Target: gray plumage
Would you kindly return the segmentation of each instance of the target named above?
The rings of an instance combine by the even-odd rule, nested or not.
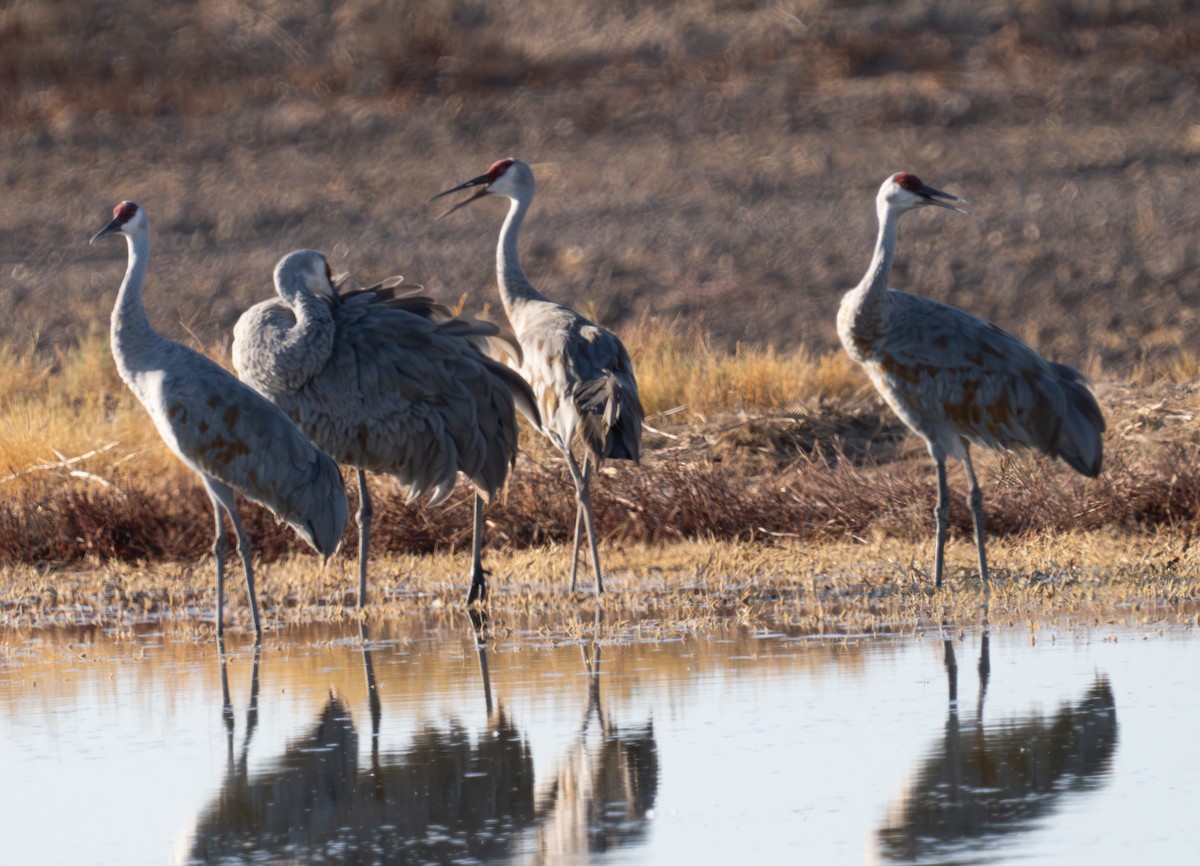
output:
[[[129,249],[129,265],[111,317],[111,350],[121,377],[145,408],[166,444],[183,462],[200,475],[213,502],[217,537],[214,546],[217,568],[217,636],[223,635],[224,508],[236,531],[256,633],[262,635],[255,595],[250,545],[237,513],[233,490],[266,507],[286,522],[326,559],[338,549],[348,517],[343,481],[336,464],[312,445],[279,409],[206,357],[157,333],[150,325],[140,296],[150,249],[146,212],[134,202],[123,202],[114,209],[114,218],[91,242],[115,232],[125,235]]]
[[[512,201],[497,246],[497,270],[501,299],[523,355],[517,366],[534,391],[544,424],[544,432],[565,456],[576,487],[577,509],[572,557],[571,588],[575,589],[581,524],[586,526],[598,593],[603,587],[590,501],[590,477],[606,458],[640,460],[643,413],[631,359],[617,337],[564,305],[549,300],[531,285],[519,263],[518,233],[534,194],[535,180],[529,165],[512,158],[496,161],[486,173],[436,195],[429,200],[475,186],[481,187],[475,195],[457,204],[451,211],[487,195],[502,195]],[[577,435],[585,448],[582,467],[571,452]]]
[[[912,174],[900,173],[886,179],[876,199],[880,230],[872,262],[860,285],[843,297],[837,320],[839,336],[848,354],[863,367],[880,394],[906,425],[922,436],[937,467],[939,491],[934,571],[936,585],[941,585],[948,514],[945,459],[962,459],[967,472],[981,578],[986,590],[988,577],[984,544],[982,497],[968,450],[971,443],[991,449],[1029,448],[1062,459],[1085,476],[1094,477],[1102,467],[1105,420],[1081,373],[1067,366],[1045,361],[1027,345],[989,322],[949,305],[886,287],[896,244],[898,216],[908,210],[932,204],[966,213],[958,205],[962,200],[924,185]]]
[[[276,298],[256,304],[241,316],[234,330],[233,359],[240,377],[293,418],[309,439],[339,461],[357,468],[360,488],[360,605],[365,601],[367,549],[371,511],[364,471],[388,473],[408,488],[409,501],[428,495],[434,505],[450,494],[460,472],[470,480],[477,494],[471,602],[487,591],[480,559],[482,507],[504,484],[517,449],[519,432],[514,409],[519,407],[538,424],[533,395],[521,377],[482,351],[501,336],[495,324],[455,318],[447,308],[415,293],[422,287],[397,277],[362,290],[342,292],[334,286],[325,256],[312,250],[298,250],[282,258],[275,271]]]

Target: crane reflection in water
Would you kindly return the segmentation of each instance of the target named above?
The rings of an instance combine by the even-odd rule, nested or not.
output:
[[[425,726],[404,751],[380,754],[379,734],[383,713],[366,626],[362,627],[363,661],[371,720],[370,765],[361,766],[359,733],[347,704],[333,692],[306,733],[292,740],[262,771],[248,772],[250,745],[258,724],[259,653],[255,651],[243,742],[235,749],[234,716],[222,652],[221,669],[228,765],[218,793],[198,817],[185,862],[192,864],[288,860],[380,863],[486,861],[554,862],[567,855],[607,850],[644,840],[657,791],[658,762],[652,722],[624,731],[607,717],[600,702],[598,645],[595,639],[583,652],[588,675],[587,707],[578,736],[544,785],[535,785],[533,757],[527,738],[492,695],[487,644],[481,637],[477,646],[488,728],[475,737],[459,723]]]
[[[1117,719],[1113,693],[1107,678],[1100,675],[1076,702],[1065,703],[1052,715],[1035,714],[984,726],[983,711],[990,672],[989,641],[986,632],[982,637],[979,671],[979,691],[975,720],[959,720],[957,685],[958,668],[952,640],[944,640],[945,664],[949,686],[949,707],[943,736],[914,774],[915,779],[891,808],[883,828],[878,831],[878,848],[888,861],[959,862],[966,851],[979,850],[1005,836],[1036,829],[1039,820],[1060,806],[1067,793],[1097,789],[1108,777],[1117,742]]]
[[[581,646],[588,683],[588,699],[577,738],[560,761],[559,768],[550,785],[538,794],[538,818],[537,863],[567,862],[572,854],[604,852],[644,841],[656,799],[659,774],[658,747],[652,719],[624,730],[605,713],[601,699],[600,681],[602,648],[596,637]]]

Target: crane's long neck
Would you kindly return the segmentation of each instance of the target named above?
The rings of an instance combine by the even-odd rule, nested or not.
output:
[[[317,326],[332,322],[333,317],[329,303],[321,299],[305,285],[302,274],[294,270],[288,270],[276,276],[276,290],[278,295],[290,308],[295,316],[298,330],[305,331]]]
[[[148,233],[125,234],[129,252],[127,271],[120,288],[111,318],[111,349],[122,377],[128,382],[135,371],[143,368],[142,354],[163,339],[150,325],[142,299],[142,288],[150,251],[150,243]]]
[[[290,269],[276,275],[276,288],[280,298],[290,307],[296,322],[283,333],[276,334],[271,359],[272,374],[278,386],[288,390],[298,388],[322,370],[328,362],[336,339],[337,326],[330,303],[319,297],[308,288],[301,273]]]
[[[527,300],[548,300],[533,287],[526,276],[519,259],[518,244],[519,234],[522,223],[529,206],[529,198],[515,198],[511,199],[510,208],[501,230],[497,250],[497,274],[501,297],[508,317],[512,321],[514,308]]]
[[[843,343],[853,356],[864,351],[885,332],[885,298],[897,241],[897,214],[881,202],[878,208],[879,230],[872,260],[861,282],[843,297],[838,317],[838,331]]]

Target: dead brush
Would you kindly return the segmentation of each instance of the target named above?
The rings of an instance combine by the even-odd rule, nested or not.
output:
[[[836,442],[817,440],[823,459],[797,459],[777,469],[774,461],[728,459],[729,443],[720,443],[714,460],[703,450],[650,452],[641,469],[615,467],[602,473],[596,484],[595,511],[607,530],[607,542],[659,543],[694,538],[741,540],[774,538],[810,541],[833,538],[925,537],[935,496],[934,479],[922,461],[839,460]],[[80,483],[26,489],[0,504],[0,556],[10,562],[167,559],[194,560],[208,554],[208,502],[201,489],[185,480],[126,476],[118,490]],[[1200,447],[1174,445],[1147,456],[1114,443],[1102,481],[1089,483],[1068,477],[1043,460],[1017,454],[980,462],[987,479],[989,532],[997,536],[1110,528],[1132,531],[1161,527],[1191,532],[1200,518]],[[573,501],[567,472],[558,462],[521,457],[509,486],[486,511],[489,549],[536,547],[569,539]],[[418,553],[466,549],[470,536],[470,507],[465,486],[435,510],[404,501],[400,491],[388,480],[375,480],[378,496],[376,541],[380,551]],[[300,549],[288,533],[264,510],[247,506],[247,527],[264,562]],[[970,516],[960,493],[951,502],[951,526],[956,533],[970,535]],[[952,488],[962,488],[961,479],[952,472]]]

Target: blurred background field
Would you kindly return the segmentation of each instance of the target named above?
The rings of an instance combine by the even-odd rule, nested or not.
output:
[[[485,203],[441,221],[426,198],[512,154],[534,165],[540,189],[522,239],[529,277],[549,295],[597,317],[628,342],[655,428],[645,471],[621,469],[597,489],[599,520],[611,537],[653,541],[676,537],[864,537],[928,532],[934,485],[919,442],[907,437],[837,348],[834,319],[841,294],[861,278],[875,237],[874,193],[886,175],[901,169],[971,201],[972,216],[926,212],[905,220],[892,283],[979,313],[1096,380],[1110,423],[1108,472],[1091,485],[1025,456],[988,459],[985,472],[994,531],[1178,527],[1188,538],[1200,512],[1195,330],[1200,293],[1196,227],[1200,222],[1200,4],[1178,0],[1028,0],[857,2],[710,0],[689,3],[432,0],[422,3],[202,0],[192,3],[23,1],[0,8],[0,289],[8,304],[0,323],[0,557],[18,559],[202,555],[211,532],[202,490],[166,452],[112,370],[104,339],[126,252],[120,244],[87,247],[119,199],[136,199],[149,211],[154,247],[145,300],[158,329],[225,362],[233,323],[244,308],[270,294],[271,267],[288,250],[314,246],[364,282],[399,272],[470,313],[499,316],[493,250],[504,207]],[[529,436],[510,493],[490,514],[496,544],[559,540],[569,532],[571,489],[543,444]],[[465,544],[469,512],[463,491],[436,513],[390,501],[381,520],[381,550],[418,551]],[[255,528],[268,558],[293,543],[264,513]],[[970,531],[965,505],[954,502],[954,526]]]
[[[873,195],[886,174],[903,169],[972,201],[972,217],[924,213],[905,224],[893,283],[969,308],[1073,365],[1125,364],[1190,345],[1200,287],[1194,228],[1200,221],[1200,4],[1178,0],[1037,0],[856,2],[812,0],[649,2],[290,0],[65,3],[25,0],[0,9],[0,142],[4,152],[0,210],[0,285],[10,301],[0,331],[5,343],[63,344],[106,317],[120,273],[121,245],[90,250],[85,243],[120,198],[137,199],[149,212],[156,246],[147,298],[154,320],[171,336],[211,345],[225,340],[240,310],[269,293],[272,264],[291,248],[314,246],[365,280],[400,272],[472,311],[495,303],[492,250],[503,209],[498,202],[438,222],[426,198],[506,155],[519,155],[537,169],[540,189],[525,235],[527,270],[547,292],[619,328],[649,313],[701,324],[716,343],[831,349],[838,298],[864,271],[875,234]]]

